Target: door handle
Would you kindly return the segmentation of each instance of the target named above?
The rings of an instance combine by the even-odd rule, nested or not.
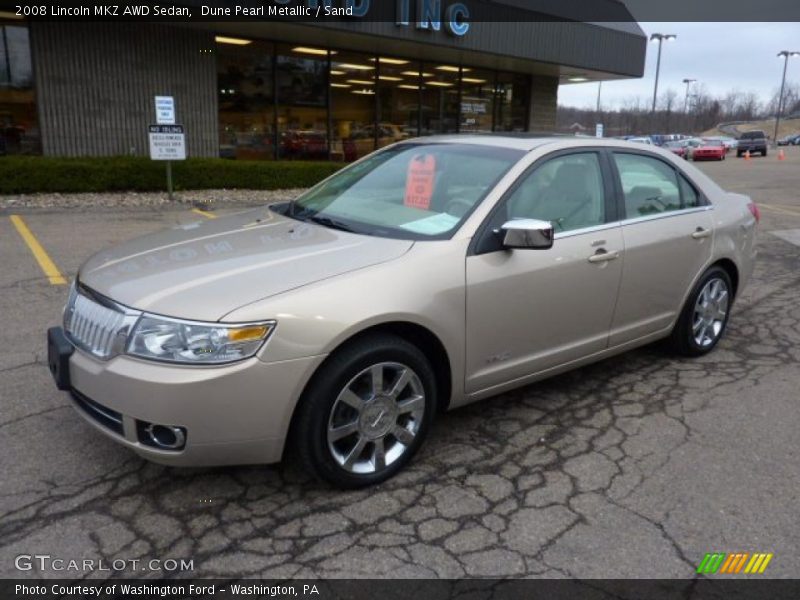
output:
[[[705,229],[701,227],[698,227],[695,232],[691,233],[692,238],[697,239],[702,239],[711,236],[712,232],[710,229]]]
[[[599,248],[596,253],[588,258],[589,263],[599,263],[606,262],[617,259],[619,256],[619,252],[609,252],[602,248]]]

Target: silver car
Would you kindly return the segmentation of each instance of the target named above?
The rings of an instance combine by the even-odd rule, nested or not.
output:
[[[148,459],[165,464],[193,466],[276,462],[291,450],[312,473],[340,487],[359,487],[384,480],[403,468],[422,444],[437,414],[663,338],[681,355],[698,356],[713,350],[725,332],[733,301],[750,278],[754,263],[758,210],[748,197],[725,192],[700,171],[665,150],[616,140],[451,136],[404,141],[377,152],[344,169],[291,202],[153,234],[98,253],[81,266],[64,312],[63,327],[49,330],[49,363],[59,388],[69,391],[79,412],[101,432]]]

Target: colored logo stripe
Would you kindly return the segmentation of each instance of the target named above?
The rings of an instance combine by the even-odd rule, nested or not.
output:
[[[746,574],[762,574],[773,557],[773,553],[729,553],[707,553],[704,557],[697,569],[697,574],[737,574],[743,571]]]

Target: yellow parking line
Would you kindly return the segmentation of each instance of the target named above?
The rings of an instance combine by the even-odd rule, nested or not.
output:
[[[22,218],[16,215],[11,215],[10,219],[20,235],[26,243],[34,256],[40,267],[49,280],[52,285],[65,285],[67,282],[58,269],[52,260],[25,223]]]
[[[789,207],[782,207],[770,205],[769,204],[759,203],[759,207],[765,208],[774,212],[795,216],[800,216],[800,210],[796,211]]]
[[[211,212],[196,208],[193,208],[192,211],[193,212],[202,216],[209,219],[213,219],[217,218],[217,216]]]

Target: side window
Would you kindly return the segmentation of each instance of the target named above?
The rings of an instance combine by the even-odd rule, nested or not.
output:
[[[682,208],[692,208],[701,206],[701,203],[699,195],[694,187],[683,175],[679,175],[679,183],[681,192]]]
[[[677,210],[681,209],[681,195],[675,170],[667,164],[658,159],[638,154],[614,153],[614,157],[622,185],[626,210],[626,218],[635,218]]]
[[[552,222],[556,232],[569,231],[599,225],[605,223],[605,209],[603,180],[598,155],[592,152],[559,156],[548,161],[526,176],[519,186],[506,201],[506,216],[508,220],[526,218],[537,219]]]

